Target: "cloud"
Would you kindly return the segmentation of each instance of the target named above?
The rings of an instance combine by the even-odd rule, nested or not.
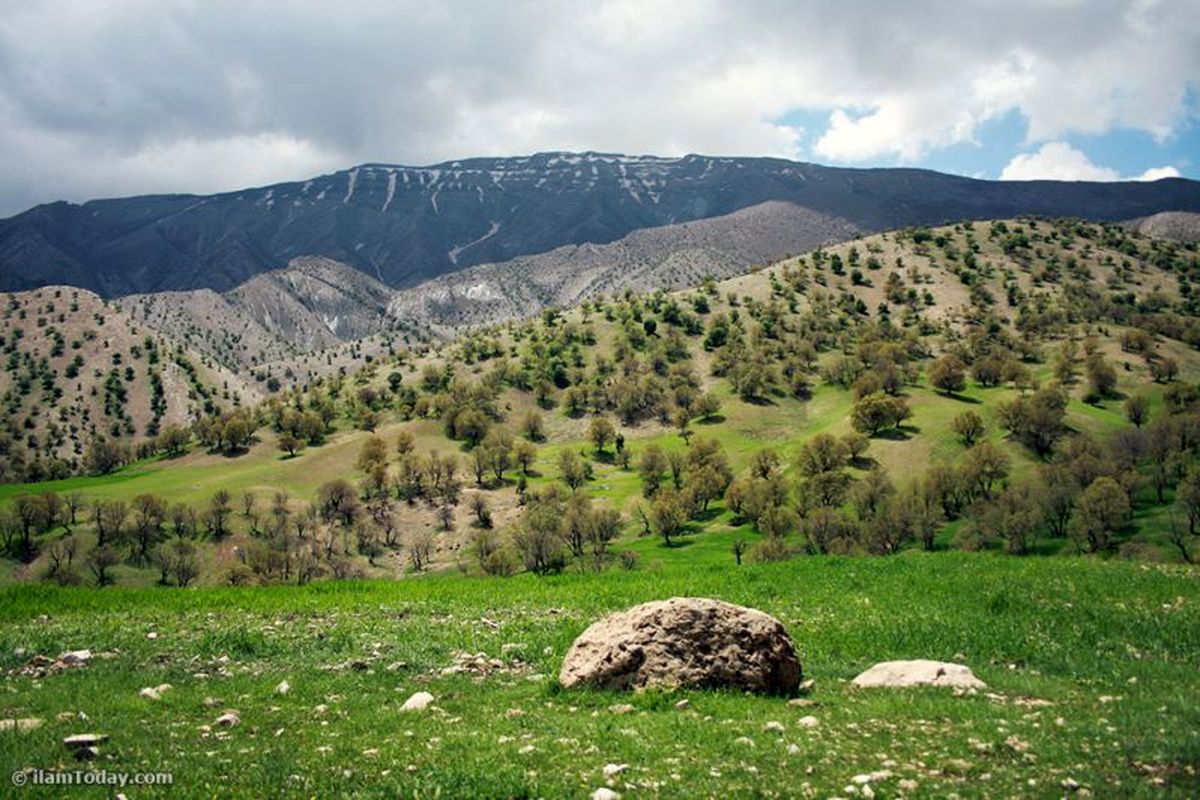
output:
[[[1179,172],[1174,166],[1167,166],[1151,168],[1137,176],[1122,177],[1116,170],[1093,163],[1085,153],[1064,142],[1048,142],[1032,153],[1019,154],[1013,158],[1001,173],[1000,180],[1052,180],[1075,181],[1151,181],[1171,177],[1179,177]]]
[[[670,155],[695,152],[817,158],[856,163],[891,158],[913,163],[937,148],[975,140],[982,124],[1016,110],[1028,122],[1029,146],[1122,125],[1167,138],[1194,117],[1194,99],[1200,88],[1200,31],[1197,0],[1128,0],[969,2],[844,0],[836,4],[777,0],[599,0],[594,3],[368,0],[341,4],[294,0],[73,0],[39,4],[0,0],[0,182],[0,215],[43,200],[166,190],[214,191],[373,160],[420,164],[459,157],[556,149],[593,149]],[[797,110],[829,121],[804,131],[780,121]]]

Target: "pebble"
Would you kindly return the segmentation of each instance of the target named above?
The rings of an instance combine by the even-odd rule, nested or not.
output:
[[[678,701],[673,705],[676,710],[684,710],[689,709],[691,705],[689,700],[685,698]]]
[[[763,728],[765,732],[782,733],[786,730],[784,726],[781,722],[775,721],[768,721]]]
[[[608,710],[612,713],[618,715],[631,713],[635,711],[635,706],[628,704],[615,704],[609,706]]]
[[[285,695],[289,693],[291,688],[290,684],[287,680],[283,680],[276,686],[275,691],[276,694]]]
[[[621,764],[609,763],[603,767],[602,773],[606,779],[611,779],[621,774],[629,768],[629,764]]]
[[[754,741],[748,737],[743,736],[736,739],[734,741],[735,744],[743,746],[754,747]]]
[[[807,728],[816,728],[819,724],[819,719],[810,715],[802,717],[798,720],[798,724]]]
[[[602,787],[596,789],[591,796],[591,800],[620,800],[621,796],[620,794],[606,787]]]
[[[140,690],[139,696],[145,699],[156,701],[161,700],[161,693],[155,688],[147,687]]]
[[[226,727],[232,727],[238,725],[240,722],[240,714],[235,710],[228,710],[214,721],[216,725]]]
[[[434,701],[434,697],[430,692],[421,691],[413,694],[407,699],[401,708],[402,711],[417,711],[424,710]]]

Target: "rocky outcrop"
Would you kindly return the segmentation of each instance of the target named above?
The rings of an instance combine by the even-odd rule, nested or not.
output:
[[[576,639],[561,666],[560,681],[564,687],[583,686],[606,689],[633,689],[655,686],[736,689],[769,694],[793,694],[801,682],[801,666],[789,635],[778,620],[760,611],[709,598],[674,598],[663,601],[649,602],[609,616],[593,624]]]

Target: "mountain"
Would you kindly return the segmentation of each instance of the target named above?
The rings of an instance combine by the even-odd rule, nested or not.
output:
[[[787,202],[856,230],[877,231],[912,225],[1028,214],[1114,220],[1148,216],[1163,211],[1200,211],[1200,183],[1180,178],[1138,183],[987,182],[916,169],[843,169],[769,158],[623,156],[594,153],[542,153],[527,157],[466,159],[425,167],[367,164],[312,179],[207,196],[165,195],[42,205],[0,222],[0,290],[20,290],[58,282],[83,287],[107,297],[173,290],[212,289],[223,293],[302,256],[319,256],[345,263],[392,288],[407,288],[449,272],[546,252],[567,245],[608,244],[639,230],[718,217],[771,201]]]

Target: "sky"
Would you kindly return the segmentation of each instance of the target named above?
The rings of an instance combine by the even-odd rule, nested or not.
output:
[[[805,2],[801,0],[504,0],[489,1],[329,0],[0,0],[0,217],[41,202],[161,192],[212,192],[304,178],[368,161],[418,165],[465,157],[570,150],[655,154],[766,155],[844,166],[916,166],[987,179],[1140,180],[1176,176],[1200,178],[1200,0],[945,0]]]

